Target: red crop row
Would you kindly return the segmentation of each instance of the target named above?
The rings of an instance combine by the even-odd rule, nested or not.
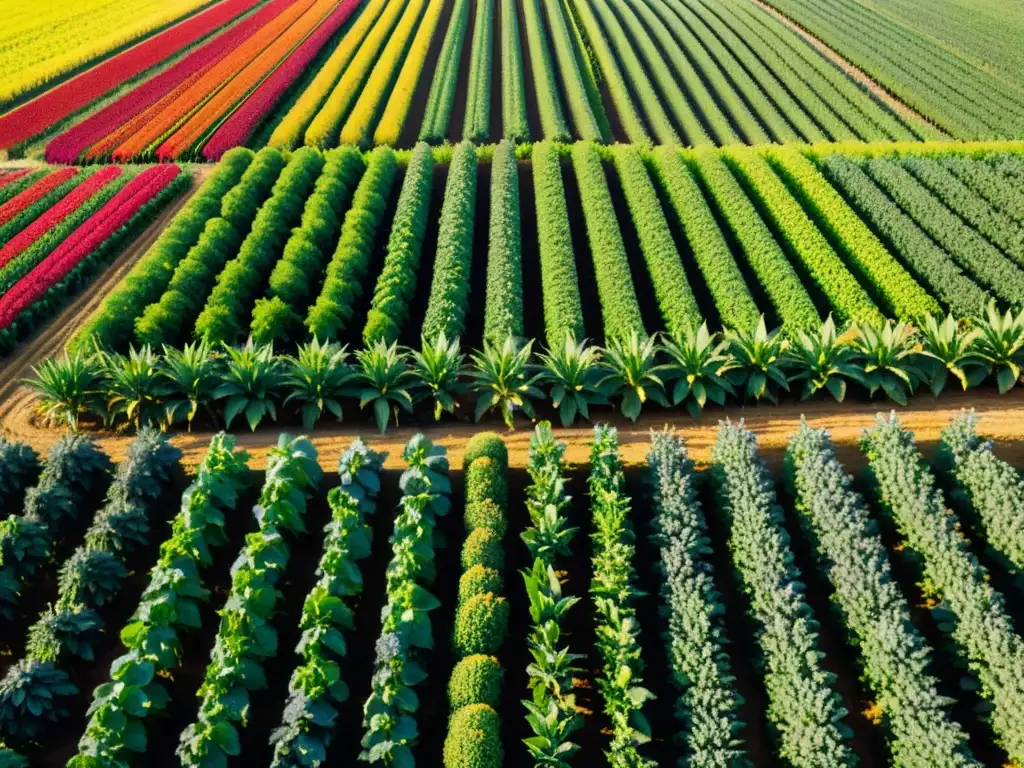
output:
[[[6,172],[0,176],[0,188],[1,188],[21,178],[29,173],[29,169],[22,169],[13,171]]]
[[[23,210],[37,201],[52,190],[69,180],[78,172],[74,169],[67,168],[55,171],[47,175],[4,204],[0,206],[0,225],[6,223]]]
[[[318,0],[269,46],[250,62],[167,139],[155,152],[160,160],[178,159],[200,140],[221,118],[246,97],[266,78],[320,25],[331,11],[337,0]]]
[[[296,0],[274,0],[259,11],[199,48],[166,71],[140,85],[121,98],[55,138],[46,147],[46,157],[49,162],[73,163],[88,150],[85,160],[94,160],[106,156],[139,129],[138,116],[176,89],[189,86],[201,77],[212,67],[226,57]],[[251,6],[251,0],[244,0],[245,6]]]
[[[311,6],[313,0],[298,0],[247,40],[230,56],[217,63],[187,87],[177,89],[138,117],[136,130],[126,138],[124,142],[111,153],[114,161],[128,161],[138,158],[154,143],[171,131],[235,77],[238,70],[238,63],[251,61],[293,24],[297,18]]]
[[[302,74],[328,41],[348,19],[363,0],[345,0],[323,24],[299,46],[293,54],[271,74],[217,130],[204,147],[203,156],[208,160],[219,160],[223,153],[236,146],[243,146],[280,98]]]
[[[223,26],[252,6],[251,0],[227,0],[182,22],[48,91],[38,98],[0,118],[0,149],[12,147],[27,140],[113,89],[130,78],[134,77]]]
[[[58,203],[51,208],[25,229],[0,248],[0,269],[34,243],[45,233],[56,226],[102,188],[122,174],[122,168],[111,166],[94,173],[83,181]]]
[[[138,211],[173,181],[181,171],[176,165],[161,165],[149,169],[141,173],[121,190],[104,206],[77,229],[42,262],[10,289],[0,300],[0,331],[9,328],[21,313],[67,276],[78,264],[121,227],[127,224]]]

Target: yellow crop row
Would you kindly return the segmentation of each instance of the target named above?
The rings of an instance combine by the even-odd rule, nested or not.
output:
[[[414,93],[422,73],[423,67],[444,7],[445,0],[432,0],[424,19],[410,48],[408,55],[394,86],[374,135],[374,143],[393,145],[398,141],[408,113]]]
[[[423,10],[425,0],[413,0],[407,8],[405,14],[391,37],[342,130],[340,140],[341,144],[363,145],[368,144],[382,106],[385,102],[396,72],[402,65],[409,48],[409,43]],[[429,47],[432,30],[436,25],[445,0],[431,0],[427,15],[413,40],[413,44],[421,44],[424,50]],[[432,28],[424,40],[421,35],[428,26]]]
[[[0,5],[0,107],[22,95],[105,55],[210,3],[212,0],[4,0]]]
[[[335,143],[341,122],[361,90],[363,83],[372,67],[377,63],[378,53],[390,34],[406,4],[406,0],[392,0],[377,21],[328,98],[324,106],[310,125],[305,135],[305,145],[322,148],[331,146]]]
[[[303,135],[313,119],[318,114],[335,85],[387,4],[389,0],[372,0],[363,10],[315,77],[272,134],[268,142],[270,146],[292,150],[301,143]]]

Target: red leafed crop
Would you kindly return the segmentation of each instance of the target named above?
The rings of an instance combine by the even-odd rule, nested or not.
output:
[[[57,225],[76,210],[88,199],[113,180],[122,174],[122,169],[112,165],[93,174],[82,182],[60,201],[21,232],[0,248],[0,269],[32,245],[44,234]]]
[[[69,180],[76,174],[78,170],[69,168],[55,171],[47,175],[13,198],[0,206],[0,225],[5,224],[26,208],[34,203],[52,190]]]
[[[204,148],[203,155],[207,160],[218,160],[228,149],[245,144],[270,110],[302,74],[310,63],[360,4],[361,0],[345,0],[317,30],[306,39],[286,61],[282,64],[263,82],[213,135]]]
[[[228,55],[296,0],[274,0],[256,13],[200,47],[163,73],[141,84],[113,103],[53,139],[46,147],[46,157],[49,162],[73,163],[88,150],[87,161],[107,155],[130,135],[135,127],[134,119],[179,87],[192,82]],[[121,128],[127,128],[123,136],[118,136]],[[251,0],[246,0],[246,5],[251,5]]]
[[[142,172],[62,242],[49,256],[10,289],[0,300],[0,330],[8,328],[21,313],[67,276],[78,264],[121,227],[128,223],[141,207],[151,200],[181,172],[177,165],[159,165]]]
[[[22,169],[18,170],[7,172],[0,176],[0,188],[1,188],[23,177],[29,173],[29,169]]]
[[[130,78],[143,72],[226,24],[252,6],[251,0],[226,0],[182,22],[65,82],[32,101],[0,118],[0,148],[8,148],[23,142],[93,101]]]

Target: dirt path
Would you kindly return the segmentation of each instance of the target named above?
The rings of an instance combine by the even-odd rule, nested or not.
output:
[[[839,53],[784,14],[762,0],[750,0],[756,5],[765,10],[792,30],[834,64],[845,74],[868,91],[872,96],[895,112],[905,117],[928,123],[937,130],[942,130],[907,104],[894,96],[865,72],[857,67]]]
[[[838,446],[841,460],[857,472],[865,462],[856,444],[864,429],[871,426],[878,412],[888,412],[889,403],[815,401],[762,407],[733,407],[709,410],[698,424],[685,415],[651,411],[644,414],[636,424],[620,418],[610,419],[618,427],[624,462],[637,465],[645,461],[651,431],[671,422],[687,441],[693,459],[699,464],[707,464],[719,419],[743,420],[756,433],[766,459],[777,469],[788,441],[798,428],[802,414],[812,426],[828,428]],[[908,408],[896,408],[903,424],[914,431],[926,454],[932,453],[941,431],[960,411],[973,407],[980,417],[979,433],[996,441],[998,455],[1016,465],[1024,467],[1024,387],[1002,397],[994,391],[945,394],[936,402],[926,394],[918,395]],[[526,465],[531,428],[524,420],[514,432],[506,432],[501,424],[493,421],[481,426],[461,422],[432,425],[405,426],[382,437],[366,425],[323,426],[311,433],[326,471],[334,471],[339,453],[358,435],[389,455],[387,468],[401,468],[401,449],[418,430],[448,448],[453,464],[459,465],[466,440],[481,429],[499,430],[509,447],[511,466],[520,467]],[[21,387],[0,407],[0,432],[9,438],[25,441],[38,451],[46,451],[60,432],[36,425],[33,415],[33,395]],[[252,433],[238,433],[238,444],[253,454],[252,468],[264,468],[266,450],[275,444],[281,428],[270,425]],[[586,426],[567,430],[555,429],[558,438],[568,442],[567,460],[573,464],[587,463],[592,430]],[[171,441],[183,451],[186,464],[198,464],[213,433],[176,434]],[[97,442],[114,460],[121,460],[132,437],[96,431]],[[287,431],[301,431],[290,426]]]
[[[13,397],[12,402],[19,400],[16,394],[21,390],[23,396],[28,393],[20,384],[21,380],[31,374],[31,368],[47,357],[59,352],[81,326],[142,256],[147,252],[179,210],[185,205],[199,184],[211,172],[209,167],[195,167],[188,169],[193,179],[190,188],[165,209],[162,214],[145,229],[138,238],[96,277],[83,291],[52,320],[36,330],[29,338],[19,344],[9,356],[1,361],[0,376],[0,404]]]

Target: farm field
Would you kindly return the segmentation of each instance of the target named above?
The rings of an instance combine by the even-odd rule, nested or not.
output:
[[[0,725],[18,740],[59,732],[26,748],[33,765],[91,764],[89,757],[131,763],[143,753],[160,765],[228,758],[287,766],[297,749],[314,749],[324,760],[354,762],[375,744],[428,765],[474,748],[483,760],[530,761],[557,747],[567,759],[600,762],[612,747],[654,765],[694,750],[766,766],[788,753],[798,765],[809,726],[839,764],[885,765],[887,754],[943,756],[948,764],[999,765],[1014,754],[1016,678],[1000,676],[1020,652],[1011,593],[1020,563],[1020,475],[977,437],[977,421],[963,413],[944,426],[939,447],[927,460],[898,419],[878,416],[859,447],[868,474],[849,475],[827,432],[806,426],[787,436],[783,463],[774,472],[763,461],[754,432],[725,423],[714,433],[708,466],[697,472],[683,440],[672,431],[650,432],[642,462],[624,465],[616,429],[600,425],[591,433],[584,462],[568,465],[563,442],[543,423],[530,436],[526,461],[511,465],[501,437],[482,432],[467,443],[458,464],[421,434],[389,460],[359,439],[327,458],[306,439],[282,435],[258,472],[229,435],[215,436],[188,472],[179,452],[154,431],[141,433],[116,465],[85,437],[65,437],[44,457],[17,443],[0,443],[6,506],[25,506],[4,544],[35,539],[32,553],[0,571],[9,585],[32,575],[32,587],[3,593],[6,687],[16,679],[26,698],[17,704],[0,691]],[[573,654],[562,667],[532,667],[530,649]],[[886,632],[909,656],[898,673],[879,644]],[[558,740],[529,738],[543,728],[533,706],[560,724]],[[789,692],[797,684],[818,691],[806,710]],[[114,690],[129,690],[149,705],[136,708]],[[961,662],[983,682],[965,686]],[[999,634],[1004,645],[997,655],[986,641]],[[33,714],[41,689],[54,695]],[[73,508],[60,505],[68,492],[81,499]],[[677,718],[661,702],[680,700]],[[452,711],[447,727],[426,727]],[[81,627],[73,636],[61,633],[68,621]],[[942,599],[942,609],[924,607],[929,597]]]
[[[988,0],[327,0],[11,0],[0,9],[0,768],[277,767],[514,768],[1024,768],[1024,417],[1024,94],[1019,3]]]

